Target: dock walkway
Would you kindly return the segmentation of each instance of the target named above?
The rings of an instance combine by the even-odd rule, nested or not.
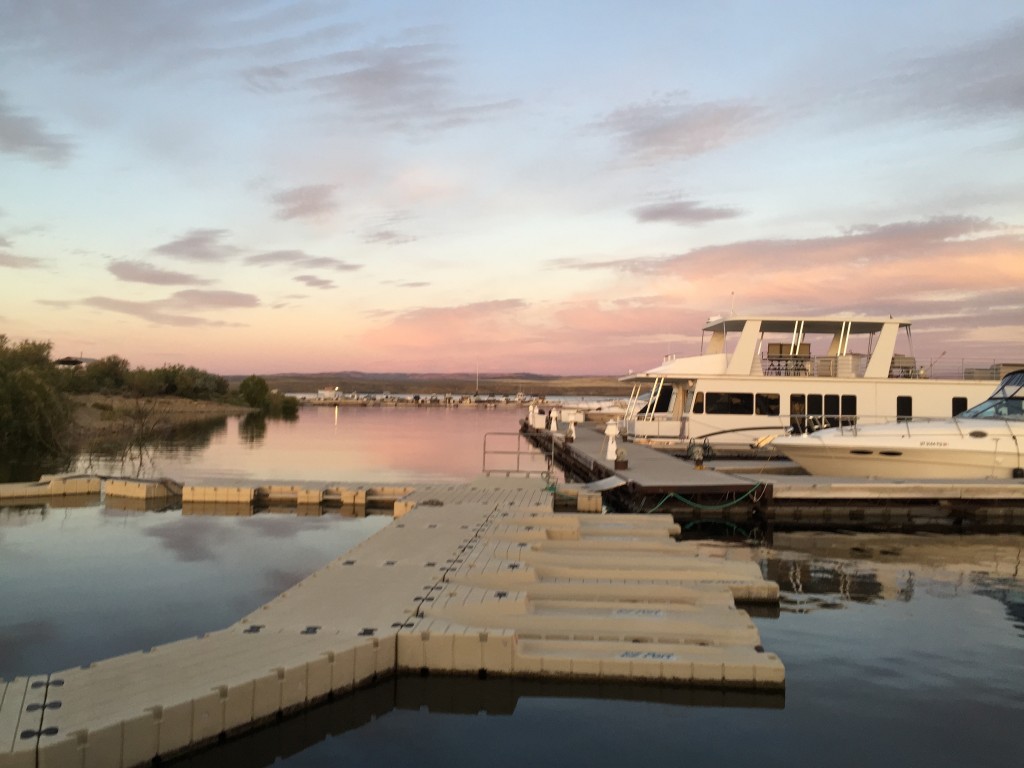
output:
[[[134,766],[193,750],[386,677],[404,673],[425,673],[645,681],[687,686],[779,690],[785,687],[785,671],[777,655],[761,650],[758,630],[736,601],[778,603],[778,585],[764,580],[748,549],[718,543],[674,541],[678,526],[666,515],[639,516],[554,514],[551,489],[536,479],[482,477],[468,484],[420,487],[395,503],[395,522],[229,628],[76,668],[0,682],[0,767],[55,766]]]
[[[748,479],[697,469],[692,464],[681,460],[670,454],[642,444],[618,442],[625,454],[626,466],[617,469],[615,460],[610,460],[606,457],[607,437],[596,429],[580,425],[573,442],[566,442],[562,436],[555,436],[556,444],[581,463],[589,463],[610,475],[614,474],[650,494],[684,491],[696,494],[719,494],[725,492],[746,492],[753,485]]]
[[[748,530],[760,529],[769,540],[773,530],[814,529],[856,529],[897,531],[975,531],[996,532],[1024,530],[1024,482],[1017,480],[947,480],[910,481],[836,478],[793,474],[773,474],[773,468],[786,462],[727,460],[697,470],[693,462],[633,441],[624,444],[627,467],[615,467],[616,462],[607,458],[603,425],[579,424],[574,441],[567,441],[563,435],[525,426],[524,437],[554,459],[570,478],[600,485],[608,508],[639,513],[657,511],[671,514],[680,525],[722,524]]]
[[[709,510],[730,509],[742,519],[749,521],[753,510],[758,511],[770,501],[772,486],[761,478],[702,469],[667,452],[642,444],[618,441],[624,455],[625,462],[607,458],[607,438],[594,424],[579,424],[571,441],[561,434],[524,426],[523,431],[525,438],[552,459],[568,478],[601,487],[608,507],[618,512],[650,513],[660,512],[675,514],[677,521],[700,520]]]

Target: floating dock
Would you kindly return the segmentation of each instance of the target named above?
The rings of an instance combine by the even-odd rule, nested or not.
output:
[[[766,460],[718,462],[698,469],[695,463],[649,446],[619,440],[617,458],[608,458],[608,437],[601,431],[607,427],[586,422],[575,425],[575,437],[569,441],[564,434],[523,425],[522,434],[565,472],[567,478],[583,482],[600,491],[606,508],[620,513],[668,513],[687,530],[733,529],[749,533],[758,531],[770,541],[773,530],[846,530],[962,532],[1018,532],[1024,530],[1024,480],[936,481],[850,480],[778,472],[774,469],[792,463]]]
[[[0,768],[36,766],[134,766],[186,753],[387,677],[405,674],[632,682],[715,689],[778,691],[785,689],[785,670],[779,657],[762,649],[757,628],[737,603],[779,604],[778,584],[764,579],[750,549],[717,542],[679,542],[679,526],[667,515],[554,514],[552,488],[542,479],[481,477],[469,484],[421,487],[394,498],[394,523],[229,628],[76,668],[0,682]],[[32,489],[3,487],[7,500]],[[250,497],[235,504],[251,508]]]
[[[58,499],[63,506],[82,506],[100,503],[112,508],[141,511],[181,507],[185,515],[250,515],[263,511],[288,511],[306,515],[319,515],[335,509],[361,510],[391,510],[396,502],[411,492],[411,488],[404,486],[324,486],[313,483],[227,486],[201,486],[185,485],[169,479],[106,478],[90,475],[45,476],[36,482],[0,484],[0,505],[15,506],[50,503]]]

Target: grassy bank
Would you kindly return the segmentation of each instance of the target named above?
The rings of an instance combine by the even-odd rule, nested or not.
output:
[[[83,447],[164,436],[177,428],[231,416],[249,413],[252,409],[238,405],[170,396],[142,397],[91,394],[72,396],[75,439]]]

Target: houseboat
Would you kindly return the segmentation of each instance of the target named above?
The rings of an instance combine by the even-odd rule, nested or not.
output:
[[[683,357],[667,356],[658,367],[621,378],[635,385],[619,427],[627,439],[670,447],[696,445],[722,450],[743,449],[765,445],[775,436],[801,433],[843,425],[880,423],[924,417],[948,419],[985,400],[1003,371],[999,365],[959,370],[957,377],[936,376],[930,366],[919,365],[910,346],[910,322],[898,319],[836,316],[811,318],[753,317],[711,318],[704,327],[700,355]]]

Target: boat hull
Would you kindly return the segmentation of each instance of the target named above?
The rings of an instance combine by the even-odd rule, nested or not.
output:
[[[948,422],[931,428],[927,425],[897,425],[886,427],[871,427],[844,434],[836,430],[828,430],[808,435],[779,438],[774,441],[775,447],[811,474],[834,477],[943,480],[990,479],[1011,479],[1022,464],[1021,452],[1024,448],[1024,425],[1012,427],[1003,422],[965,424],[961,429],[951,428]]]

